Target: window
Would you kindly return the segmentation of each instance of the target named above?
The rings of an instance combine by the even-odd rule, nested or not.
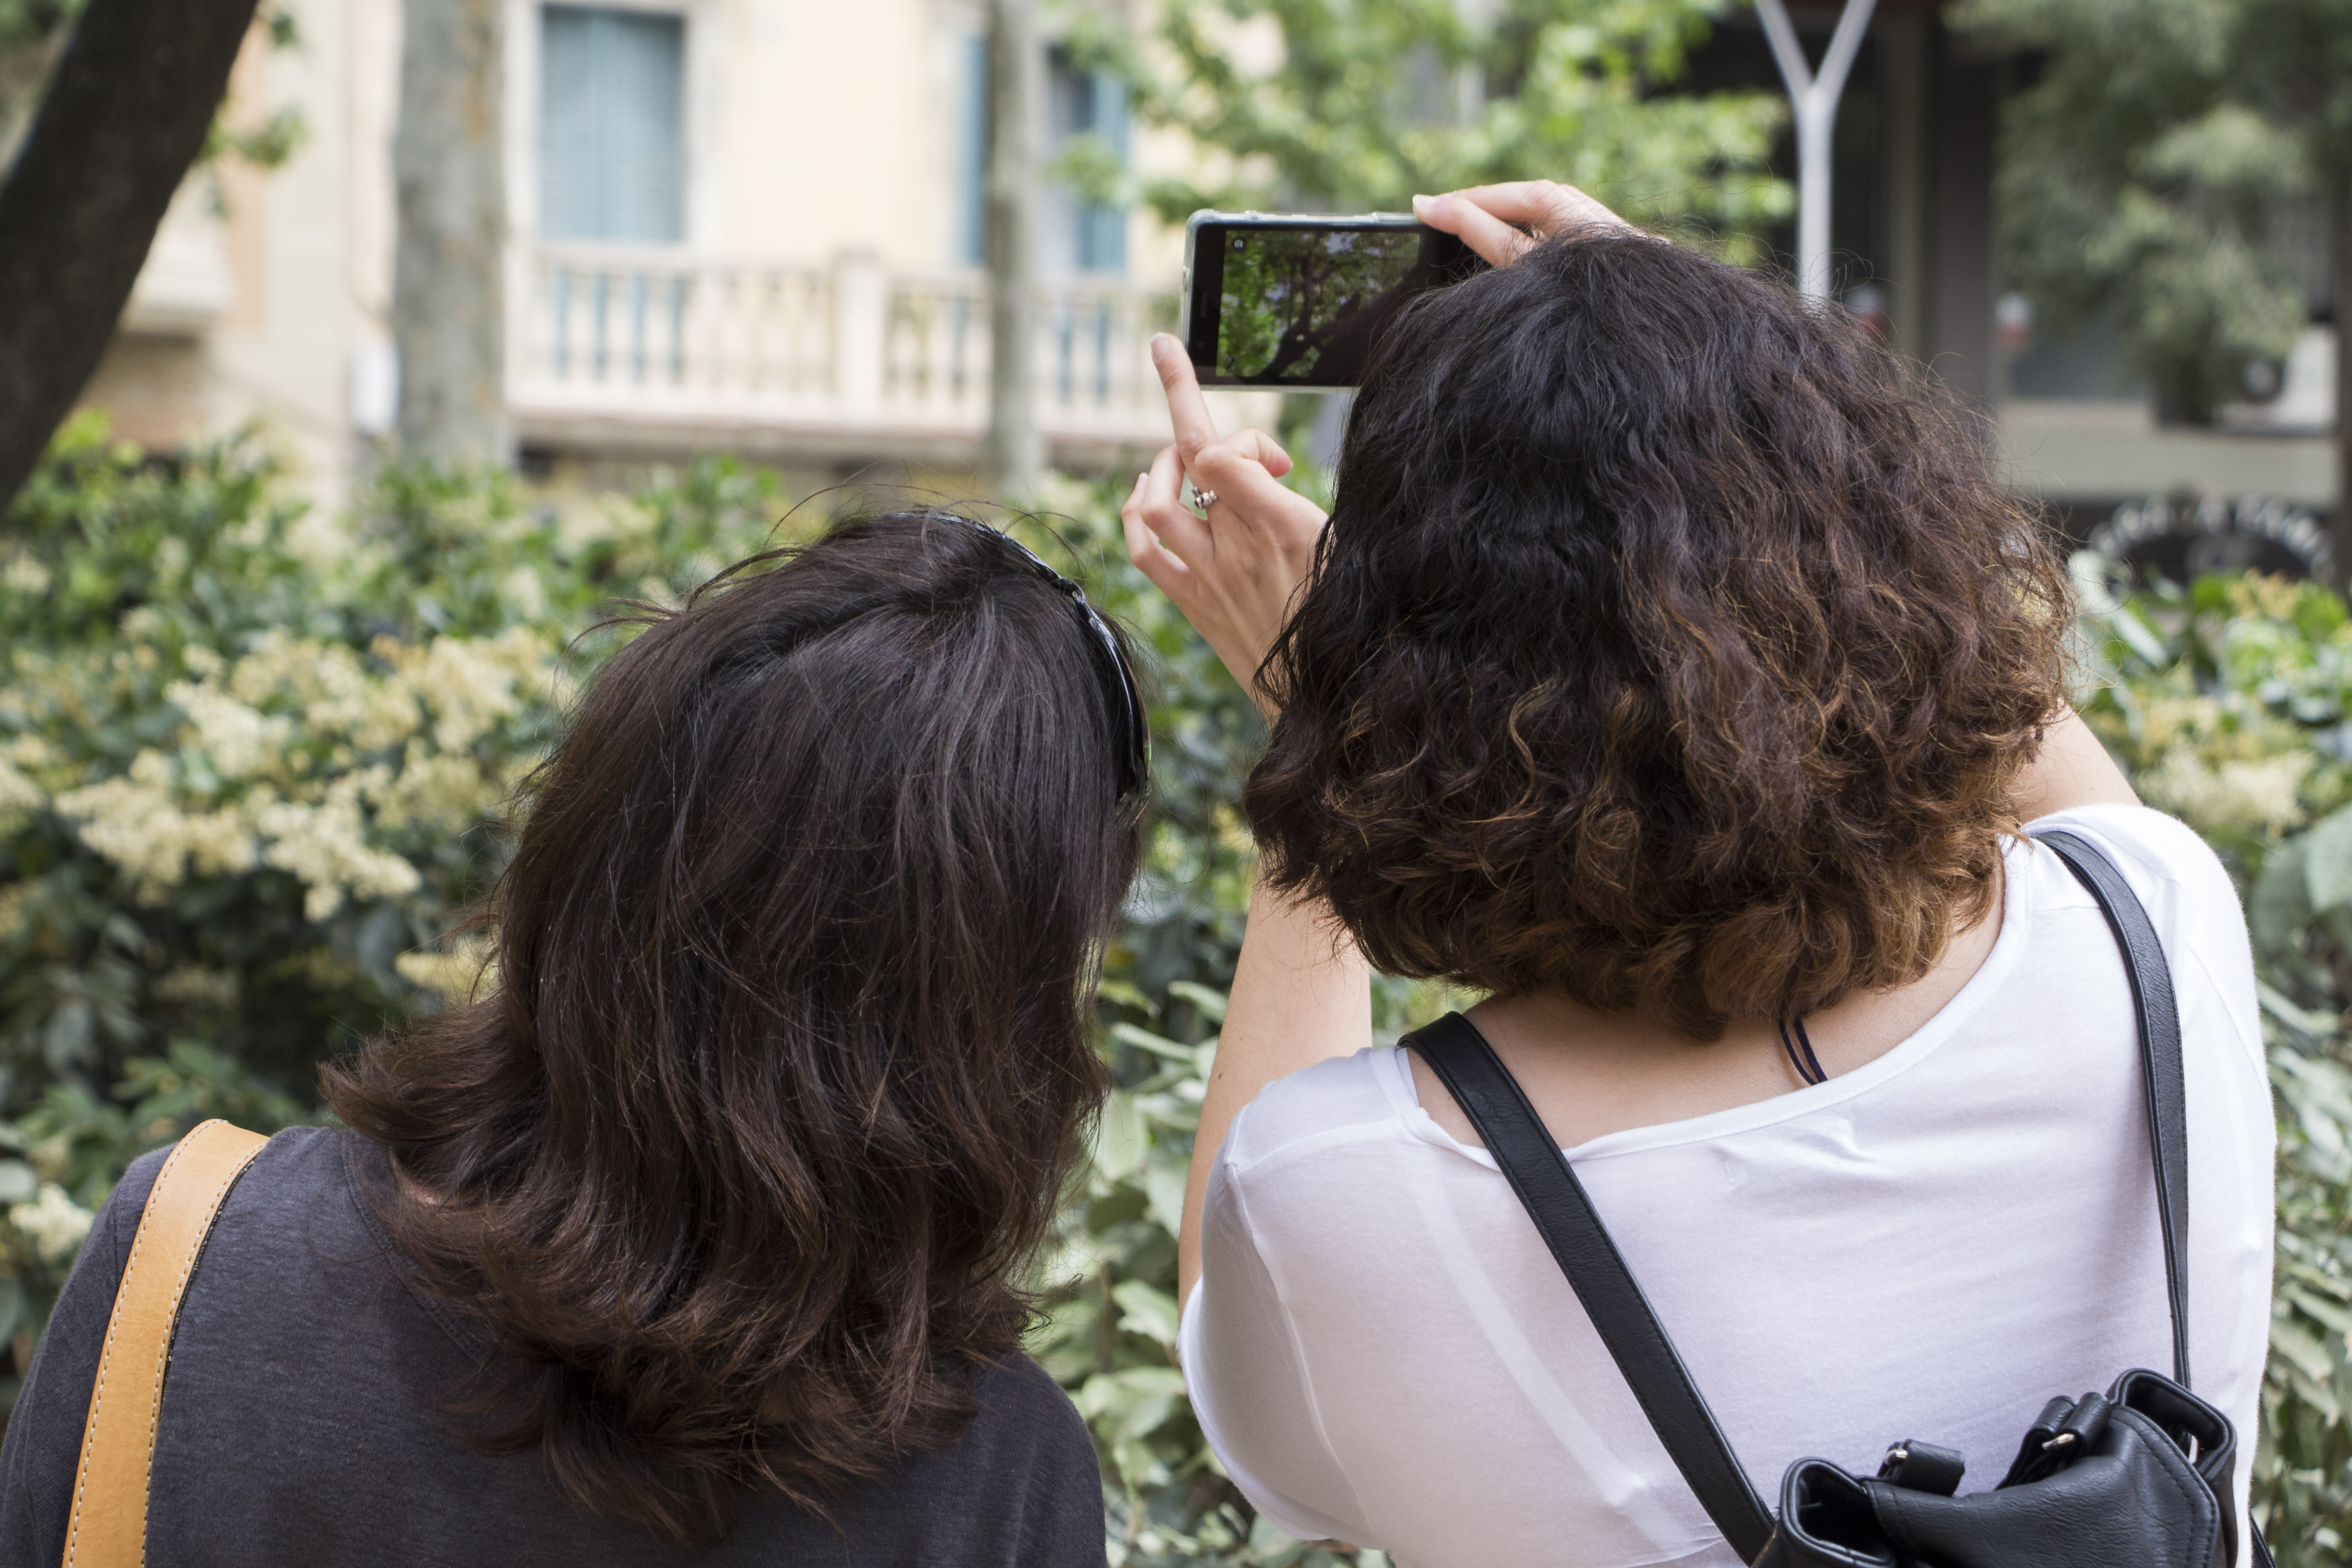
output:
[[[1045,158],[1050,165],[1081,135],[1098,138],[1097,151],[1123,168],[1129,156],[1129,114],[1125,84],[1113,76],[1077,69],[1058,45],[1048,52]],[[1059,184],[1049,188],[1042,215],[1041,244],[1048,270],[1124,271],[1128,209],[1119,205],[1083,202]],[[990,76],[987,38],[980,35],[967,39],[963,64],[964,115],[961,182],[962,199],[958,247],[966,265],[984,265]]]
[[[1129,120],[1125,83],[1110,75],[1076,69],[1065,51],[1057,47],[1049,56],[1050,156],[1057,156],[1078,137],[1094,136],[1118,166],[1124,168],[1128,156]],[[1066,195],[1069,204],[1073,259],[1076,269],[1089,271],[1123,271],[1126,264],[1127,210],[1121,205],[1084,202]]]
[[[963,62],[964,119],[962,141],[961,252],[964,264],[974,267],[985,266],[986,194],[990,137],[990,80],[989,41],[985,34],[967,37]]]
[[[541,233],[554,238],[676,242],[684,237],[683,18],[674,14],[549,5],[541,12],[540,162]]]

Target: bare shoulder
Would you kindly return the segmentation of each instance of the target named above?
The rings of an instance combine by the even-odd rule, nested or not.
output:
[[[2015,800],[2021,818],[2028,821],[2077,806],[2107,804],[2137,806],[2138,798],[2124,773],[2080,714],[2070,708],[2047,731],[2039,752],[2019,780]]]

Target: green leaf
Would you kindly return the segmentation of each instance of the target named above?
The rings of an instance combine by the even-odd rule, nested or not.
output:
[[[2262,1008],[2313,1040],[2326,1040],[2336,1034],[2340,1025],[2339,1016],[2300,1007],[2267,983],[2257,981],[2257,994]]]
[[[2300,1398],[2317,1411],[2330,1426],[2342,1419],[2341,1403],[2326,1380],[2312,1376],[2299,1365],[2289,1367],[2287,1382]]]
[[[1225,1018],[1229,1000],[1226,994],[1192,981],[1181,980],[1171,983],[1166,989],[1170,995],[1188,1002],[1213,1025],[1222,1026]]]
[[[2352,807],[2347,807],[2324,818],[2298,839],[2312,909],[2316,912],[2352,903]]]
[[[1113,1289],[1112,1298],[1123,1310],[1118,1327],[1125,1331],[1137,1333],[1171,1348],[1176,1342],[1179,1326],[1178,1304],[1173,1296],[1139,1279],[1129,1279]]]
[[[1196,1059],[1195,1049],[1129,1023],[1112,1025],[1108,1032],[1111,1038],[1190,1067]]]
[[[1132,1367],[1087,1378],[1076,1398],[1080,1410],[1097,1425],[1097,1430],[1118,1438],[1136,1439],[1148,1436],[1169,1418],[1184,1397],[1183,1375],[1172,1367]]]
[[[1156,1151],[1143,1171],[1150,1215],[1171,1237],[1179,1234],[1187,1183],[1187,1162],[1172,1154],[1163,1155]]]
[[[2344,1301],[2328,1300],[2306,1289],[2286,1285],[2279,1293],[2297,1308],[2339,1335],[2352,1334],[2352,1310]]]
[[[1097,1172],[1114,1182],[1129,1176],[1142,1166],[1150,1146],[1143,1117],[1132,1095],[1115,1089],[1106,1099],[1097,1127],[1093,1160]]]
[[[1158,1017],[1159,1005],[1137,986],[1125,981],[1106,979],[1097,986],[1097,997],[1099,1001],[1131,1008],[1151,1017]]]
[[[2305,839],[2296,839],[2272,849],[2248,899],[2247,910],[2250,937],[2256,951],[2265,953],[2284,952],[2314,917],[2315,911],[2306,869]]]
[[[2273,1353],[2281,1356],[2313,1378],[2324,1383],[2332,1379],[2337,1371],[2338,1361],[2317,1338],[2292,1321],[2273,1318],[2269,1337]]]
[[[2108,619],[2110,626],[2129,649],[2151,666],[2163,666],[2172,661],[2161,638],[2128,607],[2119,607]]]

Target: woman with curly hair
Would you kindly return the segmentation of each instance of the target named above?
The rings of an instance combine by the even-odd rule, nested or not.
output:
[[[1105,1079],[1088,1031],[1098,959],[1136,867],[1148,763],[1141,707],[1120,637],[1071,584],[1002,532],[953,514],[919,512],[847,521],[810,544],[743,563],[646,627],[601,670],[531,788],[516,852],[488,908],[497,964],[477,999],[378,1038],[323,1076],[327,1100],[348,1126],[280,1131],[236,1179],[179,1304],[141,1525],[149,1565],[851,1563],[862,1568],[1100,1568],[1106,1558],[1100,1471],[1072,1402],[1020,1347],[1035,1303],[1024,1289]],[[88,1562],[76,1458],[112,1343],[108,1319],[164,1153],[137,1161],[102,1210],[59,1300],[0,1451],[0,1563]]]
[[[1245,792],[1263,868],[1196,1150],[1182,1244],[1184,1370],[1205,1432],[1247,1498],[1286,1531],[1383,1548],[1412,1568],[1735,1563],[1475,1131],[1416,1051],[1370,1044],[1367,965],[1485,994],[1468,1014],[1563,1149],[1759,1493],[1802,1453],[1870,1474],[1890,1436],[1911,1431],[1976,1458],[1968,1489],[1989,1486],[2050,1393],[2103,1385],[2122,1367],[2170,1365],[2170,1330],[2133,1012],[2116,945],[2090,894],[2024,828],[2063,826],[2105,852],[2151,913],[2175,973],[2189,1090],[2190,1354],[2199,1392],[2252,1434],[2267,1336],[2273,1131],[2246,931],[2225,871],[2189,828],[2145,808],[2066,701],[2067,578],[2042,530],[1997,485],[1972,423],[1839,311],[1633,230],[1572,190],[1492,186],[1416,204],[1496,266],[1413,302],[1383,339],[1351,412],[1330,519],[1276,482],[1288,459],[1257,431],[1217,438],[1179,344],[1154,343],[1178,433],[1127,507],[1129,550],[1266,709],[1273,738]],[[1187,474],[1207,500],[1205,518],[1177,500]],[[2242,1519],[2251,1436],[2234,1475]]]

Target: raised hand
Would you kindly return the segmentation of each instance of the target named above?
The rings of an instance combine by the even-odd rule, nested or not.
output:
[[[1185,351],[1176,338],[1161,333],[1151,340],[1151,355],[1169,399],[1175,440],[1139,479],[1121,512],[1129,558],[1181,610],[1270,720],[1279,699],[1259,680],[1260,668],[1312,567],[1315,548],[1327,519],[1321,509],[1277,482],[1294,465],[1267,433],[1248,427],[1220,438]],[[1179,491],[1188,476],[1206,503],[1206,516],[1194,511]]]
[[[1549,181],[1530,181],[1472,187],[1435,196],[1417,195],[1412,199],[1415,215],[1428,226],[1456,235],[1475,252],[1494,266],[1507,266],[1538,242],[1561,233],[1581,230],[1639,233],[1600,202],[1573,187]]]

